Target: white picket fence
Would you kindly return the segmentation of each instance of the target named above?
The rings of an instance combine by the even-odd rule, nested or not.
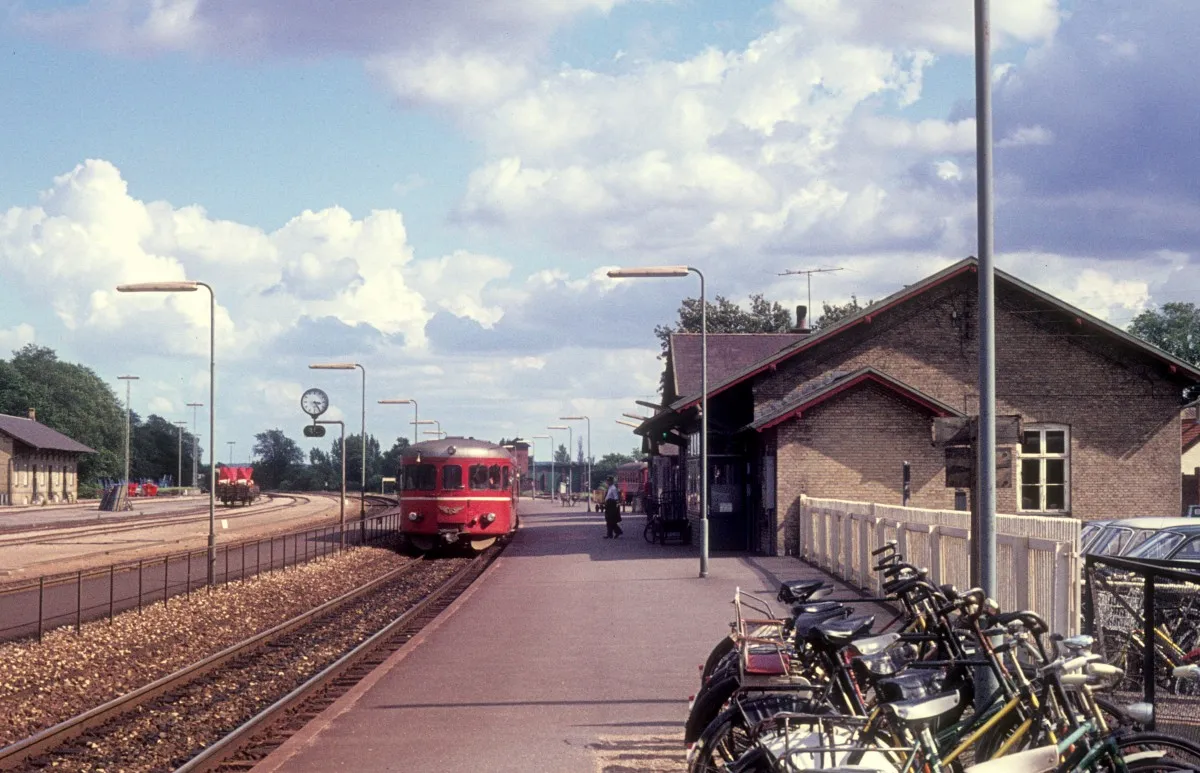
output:
[[[935,584],[951,583],[963,590],[969,587],[970,513],[959,511],[932,510],[801,496],[798,554],[804,559],[865,590],[879,592],[879,578],[870,552],[893,538],[909,563],[927,568]],[[1074,518],[997,515],[997,575],[1000,607],[1006,611],[1029,609],[1039,612],[1055,632],[1071,635],[1079,632],[1081,575],[1078,553],[1080,522]]]

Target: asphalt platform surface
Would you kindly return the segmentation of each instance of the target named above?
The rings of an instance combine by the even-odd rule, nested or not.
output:
[[[735,588],[773,598],[780,580],[826,576],[795,558],[718,553],[711,556],[709,576],[700,580],[698,535],[692,546],[652,545],[643,540],[644,516],[625,514],[623,538],[606,540],[600,513],[522,500],[522,527],[507,550],[462,597],[427,629],[258,766],[255,773],[312,773],[334,771],[662,771],[684,769],[682,731],[690,696],[697,691],[700,664],[728,629]]]

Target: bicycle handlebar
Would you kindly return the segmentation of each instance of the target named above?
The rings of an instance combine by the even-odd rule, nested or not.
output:
[[[889,551],[895,554],[897,547],[897,543],[894,539],[886,543],[882,546],[870,552],[872,556],[877,556]]]

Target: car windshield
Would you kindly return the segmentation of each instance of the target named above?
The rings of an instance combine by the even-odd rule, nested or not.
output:
[[[1128,555],[1150,539],[1160,533],[1156,530],[1152,529],[1138,529],[1133,532],[1133,534],[1123,547],[1119,555]]]
[[[1080,545],[1084,552],[1086,552],[1090,542],[1101,532],[1103,531],[1104,525],[1099,523],[1092,523],[1084,526],[1080,535]]]
[[[1185,539],[1184,535],[1174,532],[1160,532],[1145,542],[1128,555],[1132,558],[1163,559],[1168,558],[1177,546]]]
[[[1104,533],[1100,534],[1089,548],[1088,553],[1094,555],[1117,555],[1131,534],[1131,530],[1127,528],[1106,527]]]

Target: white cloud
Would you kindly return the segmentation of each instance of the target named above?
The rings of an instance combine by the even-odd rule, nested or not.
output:
[[[33,326],[27,323],[20,323],[10,329],[0,329],[0,358],[9,351],[15,351],[36,340],[36,332]]]

